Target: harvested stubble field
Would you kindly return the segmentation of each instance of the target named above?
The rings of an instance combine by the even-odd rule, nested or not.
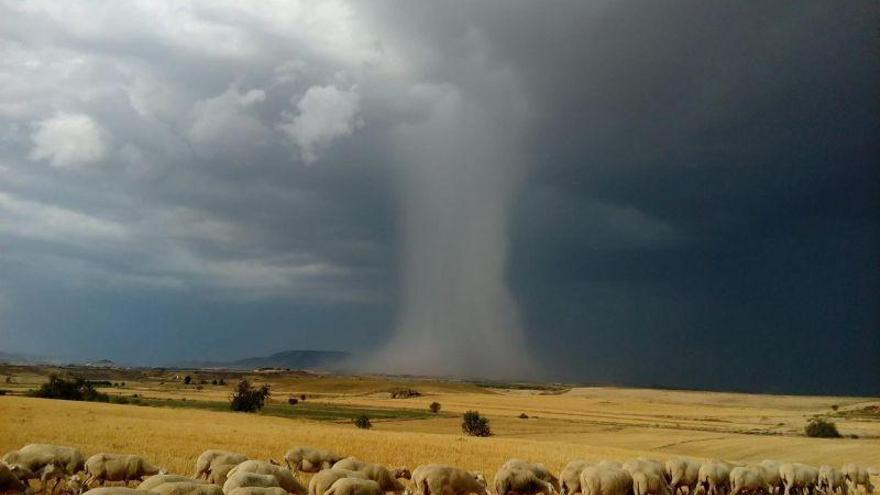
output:
[[[0,397],[0,453],[34,441],[77,446],[87,454],[101,451],[139,453],[176,473],[191,473],[196,456],[206,448],[227,448],[258,458],[280,458],[286,449],[297,444],[319,446],[387,465],[408,466],[439,461],[492,474],[507,458],[518,457],[540,461],[557,471],[570,459],[623,459],[642,455],[660,458],[676,455],[749,461],[768,458],[839,465],[848,462],[880,467],[880,400],[868,398],[783,396],[592,387],[564,389],[493,388],[474,384],[433,380],[405,380],[383,377],[317,376],[298,373],[248,375],[250,380],[271,385],[274,397],[261,415],[225,411],[232,386],[241,374],[223,375],[227,385],[210,385],[214,372],[87,371],[121,385],[100,389],[113,395],[140,397],[141,405],[76,402],[29,398],[19,395],[43,381],[51,369],[0,368],[0,377],[13,376],[13,383],[3,386],[14,394]],[[859,438],[817,439],[803,436],[804,423],[815,414],[833,418],[842,434]],[[460,413],[473,409],[490,418],[493,438],[472,438],[460,434]],[[395,387],[410,387],[422,393],[418,398],[390,399],[388,391]],[[357,430],[349,420],[358,413],[373,417],[373,430]],[[294,406],[286,404],[287,397],[307,394],[307,400]],[[442,403],[441,414],[427,413],[429,403]],[[193,375],[193,385],[183,385],[180,376]]]

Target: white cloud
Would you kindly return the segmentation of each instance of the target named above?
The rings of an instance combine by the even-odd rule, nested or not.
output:
[[[79,212],[44,203],[19,199],[0,191],[0,210],[3,220],[0,224],[0,234],[7,233],[21,237],[67,243],[76,243],[80,241],[87,243],[96,240],[112,241],[124,239],[128,232],[123,225]]]
[[[60,113],[55,116],[37,123],[36,128],[31,137],[33,144],[29,157],[33,160],[48,160],[53,167],[69,169],[80,169],[99,162],[106,156],[107,147],[104,141],[102,128],[90,116],[83,114],[66,114]]]
[[[341,90],[334,86],[328,86],[312,86],[295,105],[299,113],[295,116],[288,113],[284,114],[284,122],[278,126],[298,148],[302,159],[309,164],[315,162],[321,153],[336,139],[350,135],[364,123],[359,115],[360,107],[360,98],[356,87],[346,90]]]
[[[255,89],[242,93],[237,86],[232,85],[221,95],[197,102],[194,109],[194,119],[188,133],[190,139],[202,156],[233,152],[242,153],[255,144],[264,143],[268,138],[271,131],[251,113],[253,107],[265,100],[267,96],[263,90]]]

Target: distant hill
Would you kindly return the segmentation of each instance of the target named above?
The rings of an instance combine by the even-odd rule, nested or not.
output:
[[[265,368],[276,368],[307,369],[311,368],[332,369],[337,368],[350,357],[350,353],[337,351],[292,350],[288,350],[261,357],[251,357],[228,362],[218,362],[200,361],[181,363],[183,367],[204,368],[248,369]]]

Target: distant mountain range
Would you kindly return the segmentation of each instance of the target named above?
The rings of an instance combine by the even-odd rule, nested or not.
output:
[[[204,361],[195,361],[179,363],[181,367],[196,368],[254,369],[259,368],[276,368],[307,369],[311,368],[334,369],[341,367],[350,356],[347,352],[334,351],[288,350],[261,357],[252,357],[226,362]]]

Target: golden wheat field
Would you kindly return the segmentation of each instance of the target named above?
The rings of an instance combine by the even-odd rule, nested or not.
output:
[[[17,448],[26,443],[44,442],[78,446],[86,455],[100,451],[142,454],[173,473],[191,473],[197,454],[210,447],[239,451],[256,458],[280,458],[288,447],[299,445],[319,446],[383,464],[412,466],[437,461],[492,474],[507,458],[517,457],[540,461],[556,471],[573,458],[620,460],[637,456],[663,458],[678,455],[748,461],[770,458],[837,465],[849,462],[880,467],[880,398],[814,397],[613,388],[503,388],[434,380],[403,380],[384,377],[282,376],[250,376],[254,381],[272,385],[274,408],[291,408],[293,416],[238,413],[223,410],[232,386],[185,386],[170,373],[162,376],[129,376],[125,384],[104,389],[108,393],[159,401],[152,406],[62,401],[26,397],[20,394],[45,378],[46,370],[5,370],[14,380],[7,388],[15,395],[0,396],[0,452]],[[359,430],[347,419],[318,419],[296,416],[298,407],[389,412],[389,418],[374,419],[372,430]],[[833,418],[845,439],[819,439],[803,436],[803,424],[815,414]],[[461,412],[475,410],[488,417],[494,434],[491,438],[466,437],[460,432]],[[423,395],[407,399],[390,399],[388,389],[402,386],[414,388]],[[308,394],[307,406],[286,406],[287,396]],[[432,401],[442,404],[441,414],[422,414]]]

